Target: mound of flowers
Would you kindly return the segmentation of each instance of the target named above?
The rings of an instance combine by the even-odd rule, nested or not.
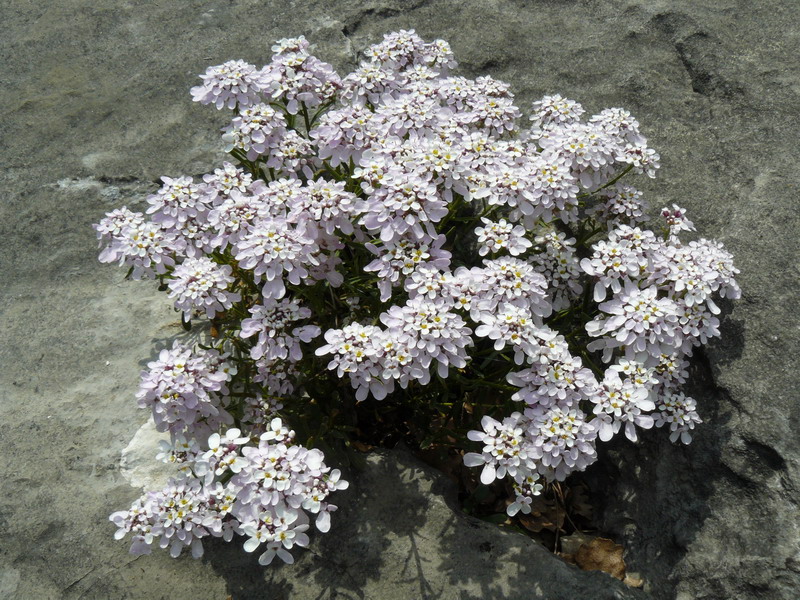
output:
[[[95,228],[102,247],[100,261],[126,266],[130,279],[156,279],[187,327],[203,333],[200,343],[175,342],[144,370],[137,400],[169,438],[158,458],[175,464],[175,475],[163,490],[147,492],[127,510],[110,515],[120,539],[130,534],[133,554],[148,553],[155,544],[177,557],[186,546],[199,558],[204,537],[243,537],[246,552],[261,551],[260,562],[293,561],[291,549],[308,545],[311,520],[321,533],[331,528],[329,495],[348,486],[326,460],[343,467],[357,447],[401,439],[417,448],[442,443],[460,454],[485,485],[508,482],[507,515],[525,514],[543,486],[585,469],[597,459],[597,444],[622,434],[635,443],[643,429],[666,427],[671,440],[688,444],[700,418],[695,400],[681,392],[692,351],[720,333],[716,297],[739,298],[732,258],[719,243],[705,239],[681,240],[695,229],[680,206],[666,207],[650,226],[646,199],[628,181],[636,176],[654,177],[660,163],[630,112],[614,107],[588,117],[579,103],[552,94],[534,103],[524,118],[508,85],[488,76],[471,79],[452,74],[457,64],[446,41],[425,42],[412,31],[400,31],[369,48],[360,67],[344,77],[312,54],[304,37],[278,41],[270,63],[260,68],[237,59],[208,69],[191,95],[195,101],[233,112],[220,137],[231,159],[201,178],[165,177],[143,213],[124,208],[110,212]]]

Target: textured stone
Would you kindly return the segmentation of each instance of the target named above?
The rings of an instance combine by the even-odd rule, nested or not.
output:
[[[798,202],[797,140],[800,136],[800,41],[792,24],[800,22],[800,4],[791,0],[613,1],[498,0],[469,3],[453,0],[386,0],[141,2],[19,1],[2,3],[0,114],[3,201],[0,205],[0,262],[2,266],[0,375],[0,537],[0,595],[23,598],[117,598],[392,597],[559,597],[551,583],[580,597],[613,597],[619,585],[603,574],[582,574],[505,531],[486,561],[468,547],[470,523],[451,510],[434,477],[404,458],[374,464],[374,469],[397,469],[395,483],[383,490],[369,490],[370,475],[353,487],[334,527],[353,521],[360,530],[333,529],[294,569],[260,570],[230,544],[212,549],[203,561],[127,556],[125,545],[112,540],[107,513],[127,505],[137,493],[119,474],[119,456],[143,420],[133,399],[139,371],[180,329],[175,314],[151,285],[123,283],[121,271],[98,263],[91,223],[108,210],[143,196],[161,175],[201,174],[221,158],[215,134],[221,123],[219,113],[190,103],[188,90],[207,66],[233,58],[264,62],[274,39],[303,33],[316,45],[315,51],[342,71],[354,67],[356,52],[391,30],[414,27],[423,37],[449,40],[466,76],[486,74],[511,82],[522,106],[546,93],[561,93],[582,102],[590,112],[617,105],[632,111],[663,160],[659,178],[641,185],[654,207],[676,202],[688,209],[700,233],[724,241],[742,271],[743,300],[726,306],[721,339],[695,360],[693,392],[704,420],[691,447],[675,447],[654,431],[640,444],[616,443],[590,475],[604,531],[626,547],[625,562],[646,580],[646,592],[658,599],[800,598],[798,471]],[[452,541],[452,548],[418,537],[415,523]],[[369,506],[399,513],[393,522],[364,516]],[[338,553],[346,546],[362,549],[359,562]],[[531,559],[513,554],[524,546]],[[350,581],[338,572],[347,563]]]
[[[155,490],[163,488],[170,477],[177,475],[177,470],[173,465],[154,460],[158,452],[160,440],[170,441],[169,433],[161,433],[156,430],[152,416],[142,425],[128,444],[122,451],[119,465],[120,473],[129,483],[132,487],[144,490]]]

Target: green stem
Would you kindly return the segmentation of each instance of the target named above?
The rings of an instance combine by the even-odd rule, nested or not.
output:
[[[316,112],[313,116],[310,121],[310,127],[313,127],[318,118],[323,114],[334,104],[335,100],[330,100],[330,101],[322,105]]]
[[[596,193],[613,185],[618,181],[625,175],[632,170],[633,166],[634,165],[630,164],[618,175],[596,190],[589,192],[584,193],[577,196],[578,199],[585,198],[596,194]]]
[[[307,108],[305,104],[301,102],[301,108],[305,126],[306,130],[306,135],[311,129],[311,125],[309,116]]]

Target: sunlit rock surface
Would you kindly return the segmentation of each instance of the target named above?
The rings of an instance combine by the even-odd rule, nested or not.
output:
[[[2,325],[0,405],[0,596],[11,598],[483,598],[797,599],[800,595],[800,545],[798,505],[798,201],[800,190],[796,147],[800,134],[799,4],[791,0],[671,2],[435,1],[109,2],[19,2],[0,6],[2,59],[0,248]],[[687,209],[700,234],[723,241],[741,270],[742,301],[724,304],[723,336],[695,361],[693,393],[704,421],[690,447],[675,447],[658,431],[648,432],[638,447],[624,441],[601,453],[602,463],[590,473],[604,532],[626,546],[626,562],[646,580],[645,592],[629,590],[610,577],[569,567],[527,539],[460,516],[444,480],[401,452],[376,455],[340,499],[331,534],[316,537],[294,567],[262,568],[236,544],[209,544],[205,558],[131,557],[106,518],[139,495],[120,471],[121,456],[146,418],[133,398],[141,369],[181,331],[178,317],[151,284],[122,282],[123,270],[98,263],[92,223],[122,204],[140,207],[160,176],[201,175],[222,159],[216,131],[225,123],[221,113],[191,103],[188,91],[207,66],[238,57],[262,65],[277,38],[305,34],[320,57],[345,72],[355,67],[358,52],[387,32],[412,27],[425,38],[449,40],[465,76],[489,75],[510,82],[522,108],[545,94],[558,93],[582,102],[589,112],[620,105],[635,114],[663,166],[656,181],[638,181],[654,209],[675,202]]]

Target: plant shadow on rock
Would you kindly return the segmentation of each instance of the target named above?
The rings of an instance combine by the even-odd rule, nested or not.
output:
[[[271,599],[297,597],[365,599],[383,577],[415,587],[416,598],[437,599],[456,587],[464,600],[494,597],[559,599],[591,594],[594,599],[647,597],[639,590],[628,589],[602,572],[580,572],[525,535],[462,514],[456,484],[403,449],[370,453],[366,470],[358,472],[351,468],[343,475],[351,484],[348,490],[337,492],[332,500],[340,509],[332,515],[332,530],[323,536],[311,525],[309,549],[295,552],[296,564],[284,566],[277,557],[270,567],[258,565],[259,550],[249,555],[241,548],[244,538],[236,537],[230,544],[215,538],[207,539],[204,560],[226,583],[228,593],[235,599],[262,598],[267,590]],[[652,598],[673,599],[672,575],[711,512],[709,500],[720,479],[731,473],[721,462],[721,451],[732,434],[727,424],[734,409],[727,392],[715,384],[708,359],[700,348],[692,361],[687,393],[697,399],[703,421],[690,445],[672,444],[665,429],[642,432],[640,444],[634,445],[620,436],[598,448],[599,460],[585,473],[576,475],[589,485],[599,531],[624,545],[628,570],[642,574]],[[743,326],[726,316],[723,321],[723,338],[734,342],[724,356],[725,363],[736,359],[744,342]],[[142,368],[177,340],[186,343],[201,341],[202,331],[194,330],[154,340],[150,358],[140,361]],[[497,565],[498,577],[490,577],[490,565]],[[723,302],[724,315],[730,313],[730,306]]]
[[[200,321],[197,324],[193,323],[191,329],[187,331],[182,329],[180,314],[176,312],[174,316],[175,322],[168,326],[174,328],[175,334],[168,337],[153,338],[151,341],[151,352],[149,357],[139,360],[138,365],[144,370],[148,369],[148,363],[158,360],[160,351],[173,348],[175,341],[187,346],[194,346],[199,343],[206,345],[209,341],[208,333],[210,329],[209,325]]]
[[[712,511],[711,496],[728,471],[722,462],[722,451],[731,436],[730,420],[735,409],[727,392],[715,385],[709,361],[700,348],[692,360],[686,393],[698,400],[698,410],[704,423],[695,429],[692,443],[687,446],[670,442],[666,429],[642,432],[640,443],[635,446],[621,436],[597,448],[599,460],[582,475],[590,487],[599,528],[613,535],[625,547],[625,559],[630,571],[639,572],[648,584],[646,588],[655,598],[667,600],[675,597],[673,574]],[[729,332],[723,332],[723,339],[729,339]]]
[[[489,598],[565,600],[588,597],[598,600],[646,598],[640,590],[629,590],[602,572],[579,572],[524,535],[510,532],[462,514],[456,500],[456,485],[403,449],[371,453],[366,471],[346,474],[352,486],[335,497],[340,509],[334,515],[331,531],[323,536],[314,533],[309,551],[298,552],[295,565],[259,566],[256,553],[247,556],[237,544],[227,544],[216,539],[209,542],[204,559],[226,581],[228,592],[235,600],[266,597],[275,598],[331,598],[354,599],[407,597],[429,600],[458,597],[465,600]]]
[[[715,363],[723,367],[729,366],[741,357],[743,348],[745,344],[745,327],[743,322],[732,317],[732,312],[734,308],[734,302],[728,298],[723,298],[716,301],[721,311],[719,318],[721,322],[720,329],[722,341],[716,341],[713,347],[718,347],[723,352],[714,352]],[[743,293],[743,301],[747,302],[747,293]],[[712,375],[710,370],[707,375]]]
[[[260,553],[246,554],[235,540],[230,545],[215,539],[210,543],[204,559],[227,582],[228,592],[235,598],[261,598],[267,589],[271,598],[311,597],[312,589],[321,598],[364,599],[367,583],[388,571],[399,570],[403,581],[418,581],[420,598],[435,597],[426,575],[426,559],[419,550],[418,532],[425,524],[432,505],[445,491],[446,485],[442,479],[434,480],[433,486],[408,452],[379,453],[371,454],[369,467],[362,473],[350,472],[344,475],[351,485],[347,490],[337,492],[332,500],[340,508],[332,516],[331,530],[323,535],[310,528],[311,542],[308,549],[297,552],[295,565],[282,565],[278,559],[268,567],[259,566],[257,558]],[[402,550],[406,545],[406,538],[411,550],[404,556]],[[395,483],[393,490],[386,489],[387,483]]]

